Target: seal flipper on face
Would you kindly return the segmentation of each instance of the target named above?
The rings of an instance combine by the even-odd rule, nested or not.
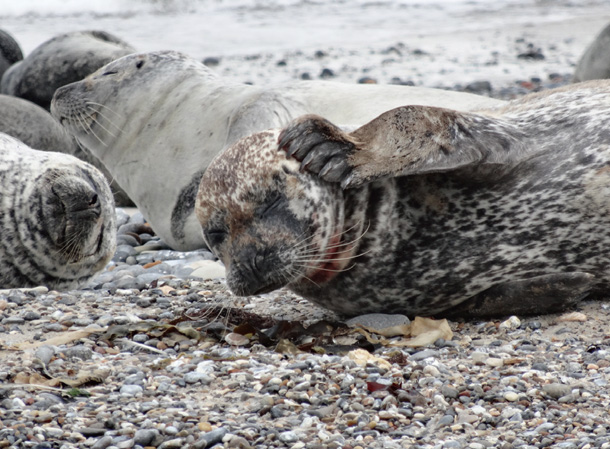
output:
[[[588,273],[580,272],[544,275],[522,280],[508,282],[494,286],[471,298],[441,315],[448,318],[467,317],[494,317],[512,315],[535,315],[561,312],[572,307],[586,297],[594,285],[594,276]]]
[[[319,116],[309,115],[298,118],[283,130],[279,140],[279,147],[301,162],[301,169],[316,174],[328,182],[340,182],[343,188],[354,187],[382,178],[448,171],[466,167],[477,168],[483,166],[512,166],[522,160],[526,152],[521,142],[521,132],[514,124],[492,117],[427,106],[406,106],[388,111],[349,134]]]

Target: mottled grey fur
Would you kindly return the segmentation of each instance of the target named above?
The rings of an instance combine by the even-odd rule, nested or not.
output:
[[[54,289],[69,289],[81,286],[97,272],[103,269],[114,253],[115,245],[115,220],[114,205],[108,183],[95,168],[69,155],[51,152],[36,151],[7,135],[0,133],[0,227],[2,234],[0,241],[0,288],[12,288],[45,285]]]
[[[390,111],[348,135],[321,117],[307,116],[288,126],[280,137],[280,146],[295,157],[272,156],[278,131],[246,139],[214,160],[202,180],[197,210],[206,240],[227,266],[227,284],[240,295],[254,294],[285,286],[320,305],[346,315],[374,312],[405,313],[409,315],[459,314],[473,316],[555,312],[581,299],[585,294],[604,295],[610,286],[608,246],[610,241],[610,81],[584,83],[525,97],[496,110],[465,113],[436,108],[411,106]],[[257,181],[244,183],[243,172]],[[222,182],[231,166],[231,180]],[[200,193],[213,188],[214,196]]]

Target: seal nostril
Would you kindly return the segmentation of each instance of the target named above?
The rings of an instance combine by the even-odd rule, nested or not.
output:
[[[99,199],[97,194],[93,194],[89,201],[89,206],[96,206],[99,200]]]

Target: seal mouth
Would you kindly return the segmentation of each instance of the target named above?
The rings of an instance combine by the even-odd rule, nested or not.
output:
[[[334,278],[340,273],[349,270],[352,266],[348,267],[349,262],[353,260],[355,256],[353,254],[354,247],[353,242],[343,243],[341,241],[342,233],[335,233],[329,242],[320,262],[307,274],[307,278],[317,284],[327,283]]]

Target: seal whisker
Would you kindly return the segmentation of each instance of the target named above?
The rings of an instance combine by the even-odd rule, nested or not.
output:
[[[368,250],[358,254],[347,257],[343,257],[335,258],[331,257],[322,259],[322,260],[309,259],[298,257],[296,260],[299,262],[310,262],[314,263],[317,262],[334,261],[338,261],[351,260],[369,253],[373,250],[371,249]]]
[[[356,266],[355,262],[354,264],[342,269],[334,269],[324,268],[313,266],[301,264],[297,265],[299,266],[310,269],[314,269],[317,271],[321,271],[337,273],[345,272],[350,270]]]
[[[106,109],[110,112],[114,114],[117,118],[123,119],[123,115],[120,114],[116,112],[112,109],[106,105],[87,100],[85,103],[87,105],[98,106]]]
[[[104,130],[113,137],[116,138],[117,136],[111,131],[102,124],[100,120],[99,121],[95,115],[94,117],[94,114],[83,111],[83,113],[87,118],[91,120],[91,122],[96,124]],[[101,113],[93,109],[92,109],[96,114],[100,114],[101,116],[105,118]],[[120,133],[123,130],[119,129],[118,129]],[[115,126],[116,127],[111,121],[110,124]]]
[[[91,118],[84,115],[83,111],[78,111],[77,116],[83,120],[83,122],[86,126],[86,129],[83,124],[84,131],[88,134],[92,134],[103,146],[107,147],[108,145],[95,133],[90,125],[86,123],[86,118]]]
[[[91,106],[87,106],[87,109],[89,109],[100,115],[103,118],[113,127],[120,133],[122,133],[123,129],[117,125],[106,115],[101,111],[96,109]],[[91,117],[97,124],[101,126],[112,135],[116,138],[115,134],[110,133],[110,131],[103,127],[103,126],[100,121],[95,119],[96,118]]]

